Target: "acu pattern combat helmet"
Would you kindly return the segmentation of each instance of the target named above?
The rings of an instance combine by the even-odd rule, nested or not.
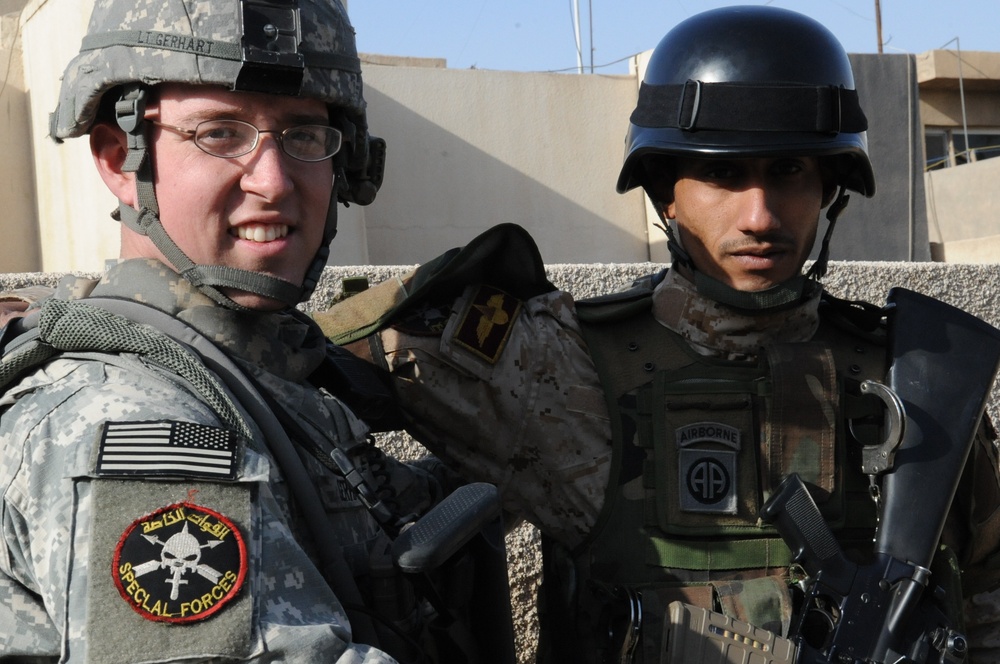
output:
[[[366,205],[374,200],[384,172],[385,141],[368,135],[360,62],[357,55],[354,32],[341,0],[97,0],[79,53],[64,72],[58,107],[50,117],[50,134],[56,141],[85,134],[96,120],[105,93],[120,95],[114,106],[115,119],[128,136],[129,152],[125,168],[136,171],[140,210],[121,204],[116,215],[134,231],[149,236],[178,272],[223,306],[241,308],[218,289],[230,287],[271,297],[291,306],[310,297],[325,264],[336,229],[337,201]],[[327,102],[332,123],[344,133],[344,147],[333,157],[335,178],[322,245],[301,287],[260,273],[219,266],[194,265],[166,234],[159,220],[143,117],[149,87],[164,82],[223,86],[231,90],[308,97]]]
[[[867,145],[867,120],[859,102],[849,58],[838,40],[823,25],[797,12],[766,6],[736,6],[707,11],[683,21],[664,36],[651,55],[628,130],[624,161],[616,186],[620,194],[642,185],[655,201],[646,170],[647,159],[677,156],[702,157],[724,156],[735,157],[804,156],[829,157],[841,192],[826,215],[831,222],[823,241],[823,248],[809,275],[818,278],[825,271],[829,238],[837,216],[846,204],[845,188],[872,197],[876,188]],[[790,304],[794,293],[787,292],[753,296],[730,294],[738,307],[750,310]],[[675,260],[692,268],[700,282],[708,280],[695,267],[669,231],[670,250]],[[726,302],[726,296],[714,285],[708,295]]]

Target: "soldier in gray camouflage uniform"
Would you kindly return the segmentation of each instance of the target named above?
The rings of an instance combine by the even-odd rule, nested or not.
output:
[[[859,105],[848,58],[835,38],[815,21],[786,10],[751,6],[705,12],[675,27],[653,52],[633,115],[618,190],[645,187],[669,234],[672,267],[623,293],[580,303],[547,284],[536,248],[518,227],[498,227],[408,275],[352,297],[316,318],[331,337],[390,372],[411,433],[465,476],[498,484],[507,508],[536,524],[544,534],[540,662],[664,662],[664,615],[673,599],[709,608],[783,635],[790,627],[796,571],[783,540],[758,520],[761,505],[783,477],[795,471],[809,483],[825,517],[844,545],[870,550],[876,510],[859,459],[860,445],[879,441],[882,410],[857,389],[864,378],[884,379],[889,361],[879,307],[835,300],[819,286],[827,262],[829,232],[811,272],[801,274],[825,207],[831,230],[849,189],[870,197],[876,186],[867,152],[866,119]],[[1000,653],[996,555],[1000,548],[1000,482],[995,435],[987,423],[981,427],[943,539],[961,564],[967,623],[975,662],[997,661]]]
[[[88,134],[99,174],[120,202],[122,257],[99,282],[68,279],[32,320],[44,343],[27,346],[50,358],[12,378],[5,357],[0,435],[0,660],[107,663],[183,661],[390,662],[414,659],[412,645],[392,631],[419,633],[412,590],[400,586],[387,553],[389,539],[357,494],[359,486],[391,527],[396,513],[419,514],[439,499],[441,489],[432,474],[388,459],[370,444],[367,426],[324,383],[329,345],[317,326],[293,307],[309,297],[335,234],[337,201],[370,203],[379,185],[380,141],[368,135],[354,32],[340,0],[265,2],[254,0],[98,0],[80,53],[66,70],[50,133],[57,140]],[[189,349],[202,347],[214,371]],[[328,467],[336,449],[339,467]]]

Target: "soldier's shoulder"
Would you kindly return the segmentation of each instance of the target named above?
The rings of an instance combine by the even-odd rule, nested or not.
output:
[[[665,271],[645,276],[638,279],[627,288],[619,291],[583,299],[576,300],[576,308],[580,321],[584,323],[596,324],[621,321],[648,312],[652,305],[652,295],[656,286],[664,277]]]
[[[886,331],[886,320],[884,308],[866,301],[841,298],[835,296],[824,290],[822,294],[819,309],[821,319],[824,323],[844,333],[878,342],[884,342]]]

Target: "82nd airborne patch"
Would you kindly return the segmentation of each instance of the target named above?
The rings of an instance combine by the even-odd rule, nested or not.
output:
[[[510,334],[514,323],[521,309],[521,301],[502,291],[489,285],[482,285],[469,303],[453,336],[454,342],[491,364],[496,363]]]
[[[119,593],[132,608],[146,619],[163,622],[184,623],[202,620],[218,612],[239,593],[247,573],[247,554],[244,540],[237,526],[226,517],[210,509],[186,502],[168,506],[135,521],[126,529],[116,548],[113,564],[113,577]]]
[[[698,422],[676,429],[676,440],[678,449],[679,471],[678,483],[680,504],[682,511],[725,514],[737,514],[737,455],[741,447],[741,432],[736,427],[714,422]]]

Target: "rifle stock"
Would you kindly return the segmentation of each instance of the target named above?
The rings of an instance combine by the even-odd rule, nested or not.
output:
[[[882,478],[881,505],[872,561],[864,566],[849,562],[819,513],[803,482],[795,475],[786,478],[760,512],[763,521],[774,524],[808,575],[805,606],[791,636],[799,648],[796,663],[830,662],[963,662],[966,641],[924,592],[931,581],[929,570],[992,386],[1000,366],[1000,332],[978,318],[927,296],[899,288],[891,290],[888,301],[890,366],[887,383],[900,401],[906,418],[893,466]],[[825,607],[824,631],[818,635],[807,617],[819,607]]]
[[[902,401],[906,419],[902,441],[896,454],[895,467],[883,478],[883,491],[886,497],[876,537],[875,551],[925,567],[930,565],[1000,364],[1000,332],[980,319],[944,303],[906,289],[893,289],[888,296],[891,309],[889,327],[890,351],[893,361],[888,374],[888,385]]]

